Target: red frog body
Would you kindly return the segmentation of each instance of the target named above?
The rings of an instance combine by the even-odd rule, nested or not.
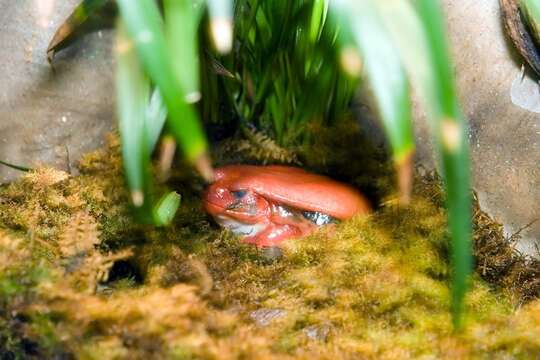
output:
[[[217,223],[244,237],[244,241],[262,247],[279,246],[283,240],[305,236],[311,233],[321,226],[340,220],[345,220],[357,214],[366,214],[371,211],[368,201],[354,188],[322,176],[310,173],[298,168],[283,166],[265,166],[233,165],[217,169],[215,173],[215,182],[209,186],[205,192],[203,201],[206,211],[213,216]]]

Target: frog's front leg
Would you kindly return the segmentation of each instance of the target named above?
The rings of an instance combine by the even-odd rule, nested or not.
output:
[[[281,242],[287,239],[298,237],[302,235],[302,233],[298,227],[287,224],[278,224],[270,223],[266,228],[255,235],[251,236],[248,236],[243,239],[244,242],[256,245],[258,247],[270,247],[279,246]]]

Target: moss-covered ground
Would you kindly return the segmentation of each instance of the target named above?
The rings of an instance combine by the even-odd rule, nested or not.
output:
[[[275,358],[368,359],[446,358],[517,359],[537,358],[540,353],[540,301],[534,299],[538,291],[538,278],[527,266],[526,260],[514,253],[498,227],[477,211],[475,237],[479,272],[472,277],[464,331],[453,333],[449,313],[449,269],[445,214],[437,181],[428,177],[417,179],[412,205],[397,209],[387,188],[392,179],[377,175],[388,173],[388,167],[380,162],[365,162],[331,142],[337,137],[321,135],[316,141],[326,143],[299,157],[311,168],[357,184],[383,205],[370,217],[352,219],[301,240],[289,241],[280,260],[269,261],[255,248],[241,244],[236,237],[218,228],[201,209],[200,194],[203,186],[187,168],[177,169],[167,185],[182,193],[182,205],[171,227],[153,228],[136,224],[131,216],[121,171],[118,145],[113,138],[109,147],[84,157],[75,176],[43,167],[27,174],[18,181],[0,188],[0,358],[111,359],[267,359]],[[363,165],[377,180],[359,176]],[[377,155],[364,149],[363,155],[375,159]],[[334,148],[331,156],[323,149]]]

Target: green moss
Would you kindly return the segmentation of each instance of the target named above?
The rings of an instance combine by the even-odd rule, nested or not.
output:
[[[397,359],[427,356],[439,358],[531,358],[540,351],[540,300],[515,309],[511,288],[496,288],[474,275],[467,301],[466,331],[453,334],[449,312],[449,274],[446,224],[440,193],[432,182],[418,184],[412,205],[399,210],[388,202],[369,217],[355,218],[302,239],[287,242],[282,260],[268,263],[254,247],[240,243],[237,237],[218,228],[201,209],[200,199],[201,183],[183,166],[174,173],[170,183],[183,197],[182,205],[171,227],[154,229],[133,223],[121,174],[117,143],[113,140],[109,148],[87,156],[81,164],[81,175],[74,177],[48,169],[41,169],[12,184],[0,188],[0,224],[11,232],[0,235],[0,348],[20,357],[49,357],[72,354],[84,359],[158,358],[194,359],[281,358],[352,358]],[[332,174],[343,162],[346,150],[322,151],[333,142],[332,137],[321,133],[319,152],[301,157],[310,168]],[[384,179],[371,186],[373,198],[392,197],[388,166],[365,163]],[[349,168],[336,171],[336,176],[360,185],[367,183],[368,174]],[[253,310],[278,309],[282,314],[264,326],[254,324]],[[119,259],[133,267],[119,271],[110,279],[112,264]],[[324,335],[310,338],[307,333],[320,328]]]

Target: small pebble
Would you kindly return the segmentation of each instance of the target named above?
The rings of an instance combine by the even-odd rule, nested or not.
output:
[[[271,308],[261,308],[250,313],[249,317],[254,321],[257,326],[261,327],[265,327],[269,325],[272,321],[278,318],[285,316],[287,312],[283,309]]]
[[[327,324],[322,324],[324,325],[315,325],[309,326],[305,328],[302,330],[306,335],[309,339],[314,340],[323,341],[324,343],[327,339],[331,329],[331,326]]]
[[[262,262],[266,264],[271,264],[279,260],[283,257],[283,251],[278,247],[274,246],[272,247],[265,247],[260,250],[260,254]]]

